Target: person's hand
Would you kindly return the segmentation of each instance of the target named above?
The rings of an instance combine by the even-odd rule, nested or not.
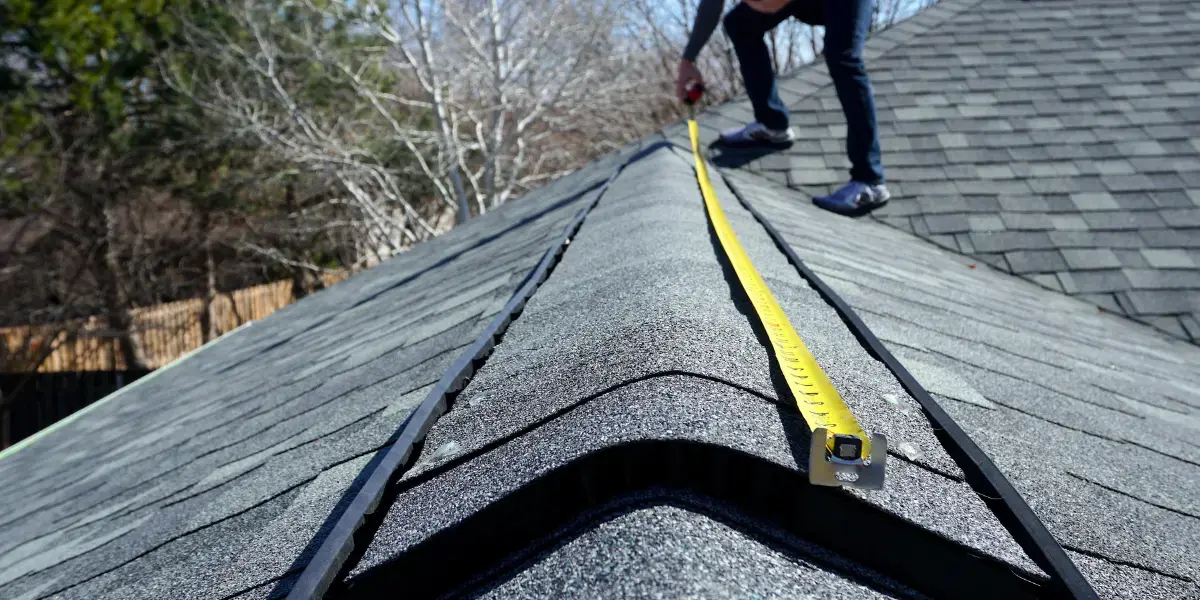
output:
[[[773,14],[778,12],[784,8],[791,0],[742,0],[746,5],[758,12],[766,14]]]
[[[703,83],[703,76],[693,62],[688,60],[682,60],[679,65],[676,83],[676,92],[678,100],[682,103],[686,103],[687,97],[687,91],[690,85],[696,83]]]

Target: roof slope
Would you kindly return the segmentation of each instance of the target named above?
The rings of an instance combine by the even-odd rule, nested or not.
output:
[[[882,492],[831,492],[804,482],[808,430],[779,392],[769,357],[713,241],[686,156],[662,147],[630,165],[612,182],[556,267],[454,405],[433,427],[417,461],[388,495],[369,539],[348,566],[346,593],[405,579],[416,594],[462,583],[465,594],[535,596],[546,589],[584,593],[598,582],[641,593],[702,588],[714,596],[760,592],[909,596],[983,585],[1019,598],[1045,577],[966,482],[909,395],[805,282],[723,184],[717,186],[737,233],[813,352],[868,429],[889,435],[888,485]],[[246,328],[71,421],[0,461],[4,514],[0,593],[6,598],[269,598],[286,592],[343,507],[349,489],[453,356],[510,295],[552,236],[626,153]],[[858,309],[1006,472],[1104,597],[1177,598],[1197,594],[1198,560],[1188,551],[1200,541],[1200,431],[1196,348],[993,270],[967,267],[962,259],[878,223],[842,219],[816,211],[797,193],[750,174],[731,175],[733,181]],[[644,567],[652,560],[702,560],[693,579],[660,580]],[[633,529],[643,536],[614,555],[610,539]]]
[[[901,232],[869,222],[850,223],[801,202],[783,187],[746,175],[733,179],[806,262],[846,300],[910,371],[1001,468],[1104,597],[1189,597],[1200,594],[1200,562],[1191,550],[1200,539],[1200,372],[1200,349],[1155,335],[1144,327],[980,265],[976,265]]]
[[[1033,281],[1147,323],[1180,338],[1200,341],[1200,68],[1200,14],[1193,0],[1082,0],[1068,3],[1009,0],[948,0],[868,40],[868,67],[876,95],[886,176],[895,200],[875,215],[884,222]],[[789,152],[758,159],[746,166],[808,193],[820,193],[845,179],[844,120],[824,64],[816,64],[781,82],[781,96],[791,109],[799,141]],[[715,130],[751,119],[747,101],[720,106],[704,123]]]
[[[807,432],[787,404],[779,404],[768,355],[731,287],[730,274],[722,270],[687,161],[660,151],[625,169],[601,200],[559,265],[449,412],[431,430],[420,458],[396,486],[396,499],[347,579],[352,598],[415,581],[435,563],[465,565],[446,579],[472,582],[457,592],[491,594],[503,590],[562,590],[597,578],[656,590],[643,570],[631,576],[625,563],[565,568],[547,566],[556,555],[585,559],[605,551],[606,531],[645,516],[604,492],[604,475],[586,465],[597,462],[648,485],[637,489],[641,509],[682,518],[675,488],[708,490],[726,504],[739,504],[701,476],[676,484],[647,465],[662,460],[644,440],[679,440],[733,449],[794,473],[805,469]],[[794,192],[751,175],[731,175],[737,186],[775,222],[806,259],[854,304],[925,385],[1002,467],[1104,598],[1183,598],[1196,594],[1200,563],[1189,552],[1200,539],[1200,418],[1200,377],[1194,369],[1200,350],[986,267],[970,268],[964,260],[881,224],[845,220],[817,211]],[[1032,580],[1044,577],[962,480],[913,401],[781,256],[760,226],[718,185],[737,233],[804,339],[867,428],[889,435],[888,488],[879,493],[850,493],[878,510],[1002,564]],[[816,564],[829,574],[804,584],[831,595],[849,583],[904,596],[905,585],[870,569],[868,555],[832,554],[820,540],[807,539],[808,547],[790,546],[791,578]],[[691,515],[679,531],[659,534],[658,545],[705,553],[705,537],[691,534],[692,527],[722,529],[710,519]],[[565,511],[572,478],[581,478],[597,500],[579,507],[599,514],[578,522],[530,516]],[[460,549],[487,546],[491,539],[511,540],[500,552],[509,562],[474,559]],[[915,539],[913,531],[897,525],[894,534],[875,538],[876,550]],[[722,588],[733,598],[762,589],[764,581],[752,579]],[[779,523],[768,526],[741,525],[753,537],[786,535]],[[546,537],[530,539],[503,527],[515,520]],[[876,263],[853,260],[861,255],[884,257]],[[737,573],[734,557],[719,572]],[[754,460],[735,470],[756,471]]]
[[[450,363],[500,309],[564,227],[618,163],[614,156],[361,274],[288,307],[119,392],[0,461],[0,597],[125,598],[178,597],[224,597],[258,586],[273,587],[275,581],[302,566],[314,538],[346,489]]]
[[[646,439],[686,440],[733,448],[801,472],[807,463],[807,428],[796,422],[792,405],[780,405],[768,352],[747,315],[748,303],[731,296],[730,281],[712,241],[691,169],[685,160],[664,149],[627,168],[606,193],[550,279],[540,288],[486,364],[459,397],[458,405],[431,429],[421,459],[400,481],[402,490],[352,577],[391,560],[549,471],[560,469],[589,453]],[[802,332],[866,429],[882,433],[907,452],[888,465],[891,481],[886,492],[861,496],[865,501],[1027,571],[1039,572],[970,489],[934,436],[919,409],[882,365],[870,358],[833,312],[787,263],[747,212],[730,208],[730,216],[752,257],[793,319],[810,325]],[[441,467],[448,449],[453,449],[454,462]]]
[[[1200,598],[1200,374],[1200,348],[946,250],[879,222],[840,218],[814,209],[806,194],[750,172],[727,171],[732,188],[714,181],[737,234],[812,352],[867,429],[888,434],[887,488],[876,493],[813,487],[804,478],[809,432],[783,391],[771,358],[709,228],[687,152],[648,143],[625,150],[202,349],[0,458],[0,598],[277,598],[287,593],[414,407],[514,294],[580,208],[599,198],[555,267],[383,497],[333,592],[365,598],[381,586],[417,597],[445,591],[475,597],[648,595],[878,597],[1030,596],[1050,582],[965,478],[912,397],[789,262],[761,224],[736,201],[735,188],[770,220],[805,261],[838,291],[1011,480],[1103,598]],[[963,7],[948,1],[924,15],[948,19]]]

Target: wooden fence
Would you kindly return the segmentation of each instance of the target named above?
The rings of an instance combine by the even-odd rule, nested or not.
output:
[[[93,317],[86,320],[69,324],[75,332],[73,338],[60,326],[34,326],[0,328],[0,372],[27,372],[31,370],[30,357],[39,357],[50,347],[54,351],[37,367],[36,372],[125,371],[129,369],[119,351],[119,336],[106,328],[103,318]],[[140,347],[150,370],[161,367],[204,343],[203,319],[204,299],[197,298],[132,309],[136,344]],[[231,330],[246,322],[262,319],[295,300],[290,281],[285,280],[238,290],[219,297],[214,301],[213,317],[217,335]],[[345,278],[348,274],[339,273],[324,275],[324,285],[329,286]]]

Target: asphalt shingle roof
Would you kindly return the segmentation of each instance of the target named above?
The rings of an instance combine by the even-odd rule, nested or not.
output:
[[[852,599],[904,597],[848,580],[816,564],[778,550],[736,528],[697,512],[671,505],[641,507],[599,524],[542,557],[532,566],[495,585],[476,597],[488,599],[535,598],[657,597],[727,597],[802,598],[816,589],[825,590],[832,597]],[[663,545],[661,540],[682,535],[690,541],[687,545]],[[567,576],[563,578],[562,564],[573,565]]]
[[[1008,0],[947,0],[869,40],[868,66],[876,96],[886,177],[895,200],[875,216],[886,223],[1035,282],[1136,319],[1183,339],[1200,340],[1200,121],[1200,14],[1192,0],[1084,0],[1069,3]],[[844,120],[825,65],[816,63],[779,84],[800,141],[789,151],[753,160],[747,167],[810,194],[824,193],[847,178]],[[747,100],[720,107],[701,123],[711,131],[752,119]],[[682,142],[684,130],[670,132]]]
[[[806,470],[807,438],[783,427],[768,354],[741,305],[729,300],[728,275],[718,260],[687,162],[664,149],[625,169],[593,212],[552,277],[539,290],[491,358],[460,396],[459,407],[444,416],[429,434],[421,458],[401,481],[421,481],[401,494],[352,576],[380,564],[487,505],[496,495],[513,491],[547,470],[560,467],[586,453],[645,438],[690,440],[732,447],[795,469]],[[883,493],[861,495],[865,500],[1026,570],[1039,572],[961,478],[962,474],[937,441],[919,409],[882,365],[870,358],[833,312],[789,265],[746,211],[730,206],[729,214],[756,264],[797,323],[832,380],[869,430],[885,433],[897,450],[890,466],[894,483]],[[450,469],[439,467],[435,455],[450,446],[460,458]],[[568,434],[589,429],[589,436]]]
[[[343,493],[464,346],[468,345],[505,303],[562,228],[597,191],[620,157],[612,157],[403,255],[258,321],[112,398],[0,462],[0,598],[74,597],[97,598],[226,597],[291,575],[313,549],[310,543]]]
[[[901,232],[872,223],[856,223],[854,236],[838,218],[804,205],[781,187],[745,175],[734,178],[809,265],[839,293],[1001,468],[1104,597],[1195,597],[1200,564],[1192,549],[1200,537],[1196,499],[1200,497],[1200,355],[1193,346],[1160,338],[1136,323],[1098,311],[1081,301],[1052,293],[951,254]],[[854,259],[863,253],[877,258],[871,263]]]
[[[745,596],[892,597],[954,596],[965,587],[1011,599],[1034,591],[1048,579],[969,483],[917,403],[797,271],[721,178],[714,182],[734,229],[802,337],[867,430],[888,434],[887,487],[877,492],[816,488],[805,481],[809,431],[787,398],[760,333],[710,231],[686,148],[656,147],[653,137],[243,329],[152,375],[0,460],[0,598],[277,598],[287,593],[409,413],[512,296],[576,212],[605,190],[554,268],[387,492],[333,590],[350,598],[382,585],[418,596],[442,590],[473,597]],[[1112,312],[1194,298],[1194,291],[1151,287],[1167,273],[1197,273],[1189,247],[1143,244],[1152,230],[1188,239],[1187,226],[1156,204],[1154,228],[1100,230],[1094,215],[1114,212],[1103,196],[1032,193],[909,195],[908,186],[959,182],[892,178],[903,194],[880,220],[843,218],[817,210],[794,173],[829,169],[842,147],[826,131],[819,142],[722,171],[816,273],[836,290],[1009,479],[1103,598],[1200,598],[1200,348]],[[1025,7],[1007,31],[1034,46],[1088,61],[1063,43],[1107,43],[1084,10],[1146,28],[1169,2],[1130,14],[1122,3],[1045,4],[947,1],[872,40],[877,74],[892,54],[921,48],[932,61],[895,67],[879,81],[912,87],[968,68],[981,77],[1010,77],[1003,85],[923,92],[966,107],[977,93],[1025,106],[1006,86],[1056,62],[996,62],[1008,40],[987,24]],[[1046,189],[1084,175],[1049,174],[1058,159],[999,158],[1022,145],[975,145],[970,131],[948,130],[934,142],[917,133],[890,157],[939,151],[911,169],[953,170],[942,156],[966,138],[975,170]],[[1032,38],[1040,22],[1075,15],[1089,35]],[[819,66],[783,83],[797,99],[825,88]],[[707,128],[746,116],[735,102],[703,117]],[[798,101],[834,127],[828,93]],[[1130,158],[1125,176],[1155,179]],[[920,71],[927,80],[896,80],[904,69]],[[1145,48],[1130,46],[1125,56],[1150,61]],[[957,245],[977,232],[981,250]],[[822,505],[820,520],[798,509]],[[827,532],[854,531],[853,544]],[[1041,147],[1091,147],[1080,141]]]

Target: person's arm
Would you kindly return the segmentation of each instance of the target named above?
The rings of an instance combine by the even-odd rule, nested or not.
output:
[[[724,4],[723,0],[700,0],[692,32],[684,50],[682,58],[686,61],[693,62],[709,39],[720,21]]]

